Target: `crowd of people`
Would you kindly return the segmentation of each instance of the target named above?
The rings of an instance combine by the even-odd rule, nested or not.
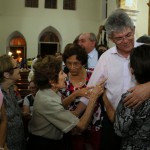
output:
[[[24,98],[22,110],[19,107],[14,87],[16,82],[20,77],[20,70],[15,60],[10,56],[4,54],[0,56],[0,150],[60,150],[146,150],[150,149],[150,105],[150,51],[149,38],[140,38],[135,42],[135,27],[130,17],[123,10],[115,10],[107,19],[104,26],[100,26],[98,36],[91,32],[79,34],[72,43],[68,43],[64,49],[64,53],[58,53],[54,56],[50,55],[43,57],[37,57],[33,63],[28,79],[31,93]],[[112,41],[116,46],[108,48],[108,39]]]

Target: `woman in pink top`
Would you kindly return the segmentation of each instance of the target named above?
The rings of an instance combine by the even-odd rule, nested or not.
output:
[[[4,150],[4,147],[6,147],[5,143],[6,137],[7,122],[7,117],[5,111],[5,109],[3,101],[3,95],[0,89],[0,150]]]

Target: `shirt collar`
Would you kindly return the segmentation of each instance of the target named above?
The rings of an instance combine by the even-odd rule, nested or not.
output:
[[[89,53],[88,52],[88,57],[93,58],[94,56],[97,52],[95,48]]]
[[[112,54],[119,54],[117,55],[122,56],[118,53],[117,48],[115,45],[114,47],[111,51]],[[138,47],[136,46],[141,45],[144,43],[139,43],[135,41],[134,43],[134,47]],[[129,59],[129,55],[128,58],[126,59]]]

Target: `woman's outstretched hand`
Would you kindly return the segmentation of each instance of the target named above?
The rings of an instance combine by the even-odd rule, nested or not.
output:
[[[90,90],[89,95],[88,93],[89,98],[96,99],[101,95],[102,95],[104,91],[104,87],[105,81],[108,79],[106,78],[105,78],[101,80],[95,87]]]

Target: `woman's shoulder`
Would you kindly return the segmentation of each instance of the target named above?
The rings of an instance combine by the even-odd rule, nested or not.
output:
[[[37,100],[40,101],[46,101],[44,102],[49,101],[59,101],[61,99],[59,95],[52,90],[50,89],[46,89],[42,90],[38,90],[37,94],[36,92],[35,101]]]

